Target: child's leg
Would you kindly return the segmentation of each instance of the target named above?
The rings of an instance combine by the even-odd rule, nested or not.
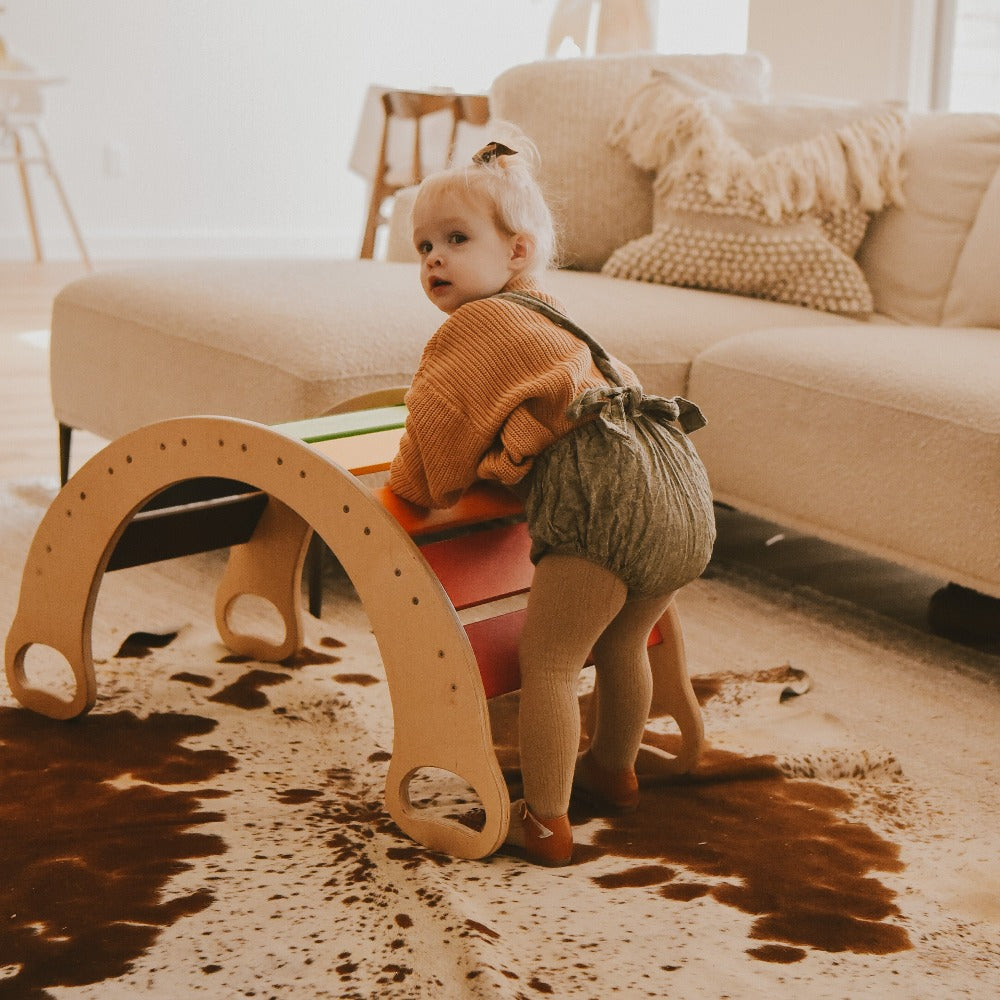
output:
[[[597,700],[591,743],[591,755],[599,766],[608,772],[633,768],[649,714],[652,691],[652,679],[647,649],[648,635],[671,601],[672,593],[655,597],[628,600],[595,644],[594,655],[597,677],[595,696]]]
[[[535,570],[521,642],[520,748],[525,800],[534,815],[545,819],[567,813],[580,738],[580,717],[577,690],[578,676],[595,643],[622,608],[628,591],[624,583],[609,571],[589,561],[574,556],[552,555],[542,558]]]

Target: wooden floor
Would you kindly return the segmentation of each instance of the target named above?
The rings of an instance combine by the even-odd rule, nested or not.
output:
[[[58,479],[58,437],[49,397],[47,336],[52,300],[61,287],[87,273],[82,264],[75,262],[42,263],[0,261],[0,481],[40,478]],[[925,631],[928,598],[944,583],[906,570],[739,513],[720,509],[716,560],[719,565],[731,564],[784,581],[790,586],[808,588],[851,603]],[[73,440],[73,469],[93,454],[105,443],[93,435],[76,431]],[[1000,654],[1000,642],[977,646]]]
[[[56,425],[49,396],[47,337],[53,298],[60,288],[88,272],[80,262],[31,263],[0,260],[0,481],[58,476],[58,446]],[[74,436],[74,462],[83,461],[103,443],[91,435]]]

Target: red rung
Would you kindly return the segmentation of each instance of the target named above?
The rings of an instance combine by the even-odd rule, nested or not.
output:
[[[518,655],[518,644],[526,611],[521,609],[506,614],[467,625],[465,629],[476,657],[483,683],[486,699],[520,689],[520,671]]]
[[[446,539],[423,546],[421,551],[448,594],[455,608],[459,610],[522,593],[530,588],[534,568],[530,560],[531,540],[524,521]]]

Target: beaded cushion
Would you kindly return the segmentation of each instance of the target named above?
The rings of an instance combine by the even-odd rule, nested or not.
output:
[[[653,232],[626,243],[613,253],[602,269],[609,276],[737,293],[843,314],[865,316],[873,310],[872,294],[854,256],[863,238],[871,213],[901,198],[899,166],[906,121],[897,106],[775,105],[744,101],[710,91],[673,73],[659,73],[630,99],[612,134],[612,142],[623,146],[637,165],[656,172]]]

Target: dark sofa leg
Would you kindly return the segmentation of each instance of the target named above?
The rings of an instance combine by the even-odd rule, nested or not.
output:
[[[313,533],[307,552],[305,567],[308,593],[308,610],[315,618],[320,618],[322,612],[324,559],[327,547],[320,535]]]
[[[974,590],[950,582],[931,596],[928,608],[928,621],[932,631],[945,637],[973,643],[992,643],[1000,641],[1000,600]]]
[[[65,485],[69,477],[70,447],[73,428],[66,425],[60,422],[58,426],[59,428],[59,447],[60,481],[61,485]]]

